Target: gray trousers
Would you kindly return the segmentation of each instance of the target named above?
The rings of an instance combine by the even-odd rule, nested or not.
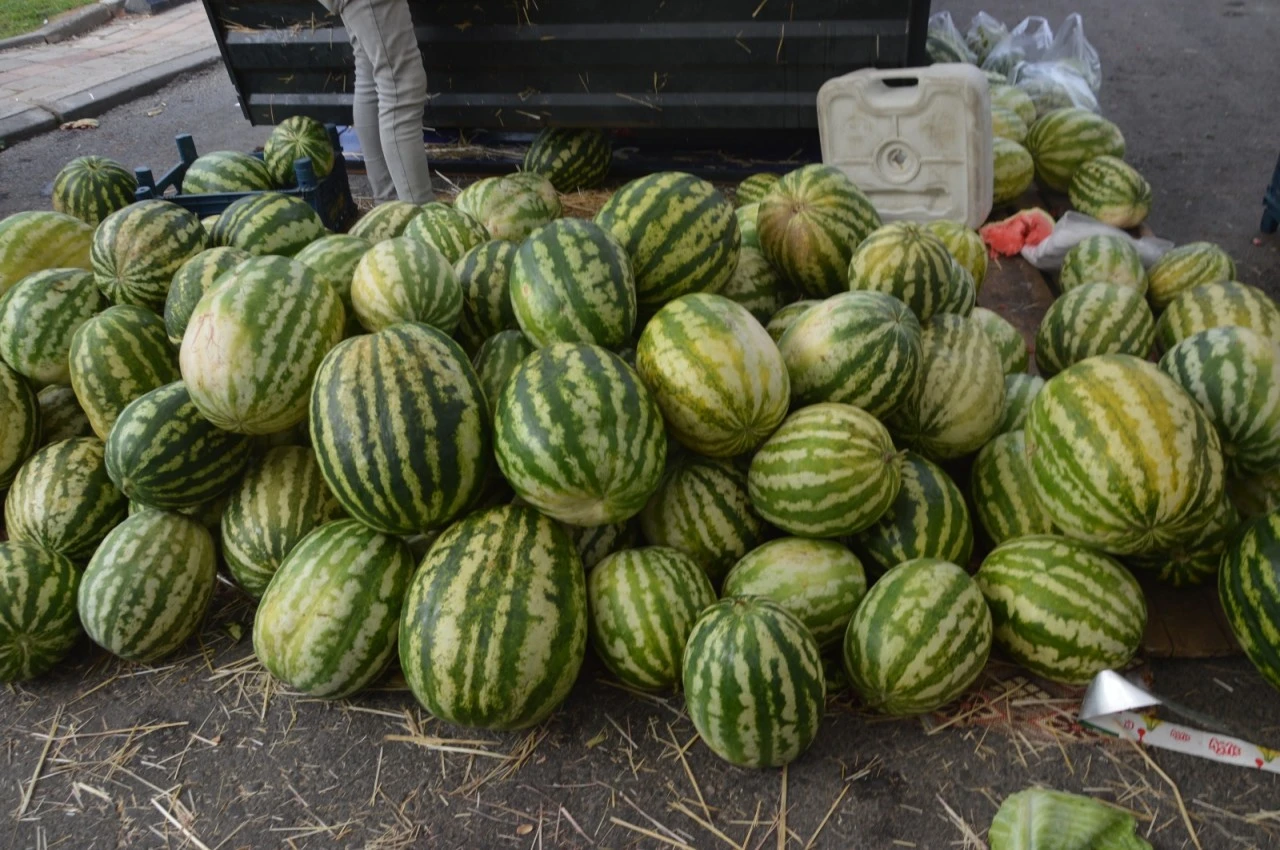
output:
[[[367,175],[376,202],[397,199],[420,205],[434,199],[423,141],[423,116],[427,95],[427,79],[406,0],[331,0],[325,4],[340,16],[352,45],[355,61],[354,104],[354,128],[361,143]]]

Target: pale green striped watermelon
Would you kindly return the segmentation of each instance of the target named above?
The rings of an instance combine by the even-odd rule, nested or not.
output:
[[[1044,316],[1037,332],[1035,344],[1036,364],[1041,375],[1051,377],[1071,365],[1093,356],[1105,354],[1126,354],[1145,359],[1153,347],[1155,335],[1155,321],[1150,309],[1139,291],[1131,287],[1104,283],[1090,283],[1073,288],[1052,303]]]
[[[762,324],[768,321],[776,312],[795,299],[795,293],[757,248],[747,245],[744,237],[744,243],[740,249],[737,264],[732,275],[718,293],[744,307]]]
[[[1106,155],[1124,159],[1125,141],[1122,133],[1114,123],[1087,109],[1073,107],[1053,110],[1040,116],[1031,126],[1026,141],[1026,147],[1034,160],[1036,177],[1048,188],[1061,192],[1067,191],[1075,170],[1093,158]]]
[[[1027,454],[1031,457],[1036,494],[1064,534],[1118,555],[1175,547],[1194,535],[1205,524],[1223,494],[1223,460],[1219,439],[1209,419],[1180,387],[1153,364],[1127,355],[1102,355],[1082,361],[1051,379],[1036,397],[1026,424]]]
[[[127,405],[144,394],[180,379],[177,354],[169,343],[164,322],[151,310],[131,305],[116,305],[85,322],[72,338],[69,356],[70,383],[97,436],[105,441],[117,418]]]
[[[36,394],[26,380],[5,363],[0,360],[0,490],[7,488],[23,463],[39,447],[41,435],[41,412]]]
[[[1032,155],[1022,143],[1004,138],[995,138],[993,142],[993,205],[998,206],[1012,203],[1022,196],[1031,186],[1035,178],[1035,163]]]
[[[489,240],[489,233],[480,222],[462,211],[441,202],[431,202],[421,207],[420,212],[405,227],[401,235],[421,242],[434,248],[444,256],[450,265],[454,264],[469,250]]]
[[[634,520],[591,527],[563,525],[572,540],[582,560],[584,570],[590,571],[606,557],[620,551],[637,548],[642,545],[638,523]]]
[[[1234,634],[1264,680],[1280,691],[1280,514],[1272,513],[1251,523],[1227,548],[1222,559],[1218,583],[1219,596]]]
[[[1023,121],[1021,116],[1012,110],[993,103],[991,113],[993,139],[1004,139],[1020,145],[1024,143],[1029,129],[1027,123]]]
[[[778,603],[762,597],[726,598],[705,611],[689,636],[683,659],[682,679],[687,713],[703,741],[717,755],[735,765],[747,767],[779,767],[793,761],[809,747],[817,735],[825,707],[825,682],[819,646],[803,622]]]
[[[271,449],[251,462],[245,474],[231,490],[220,520],[220,529],[223,557],[232,576],[246,593],[255,598],[261,597],[272,577],[299,541],[317,527],[344,516],[343,510],[324,482],[314,453],[309,447],[281,446]]]
[[[1167,351],[1184,339],[1202,331],[1217,327],[1236,326],[1246,327],[1276,342],[1280,342],[1280,308],[1262,289],[1237,282],[1223,282],[1198,285],[1183,291],[1171,302],[1160,316],[1156,328],[1157,340],[1161,349]]]
[[[990,540],[997,545],[1010,539],[1032,535],[1052,533],[1055,529],[1052,515],[1039,500],[1030,459],[1027,455],[1024,430],[1014,430],[995,437],[981,449],[974,460],[970,474],[971,495],[978,519]]]
[[[964,317],[968,317],[976,306],[977,290],[969,271],[952,257],[949,257],[951,265],[950,280],[943,299],[937,304],[933,314],[952,314]]]
[[[90,272],[77,269],[53,269],[34,273],[18,282],[0,297],[0,358],[36,386],[65,383],[69,380],[68,355],[73,335],[80,326],[106,305]]]
[[[161,200],[148,200],[135,203],[111,214],[100,223],[94,233],[91,254],[92,269],[101,292],[115,303],[142,306],[157,312],[162,310],[174,275],[186,261],[206,248],[206,235],[197,217],[176,204]]]
[[[32,543],[9,540],[0,543],[0,682],[15,682],[34,678],[50,670],[71,651],[81,633],[76,607],[76,596],[81,577],[80,572],[68,559]]]
[[[235,201],[221,213],[210,235],[212,245],[236,247],[255,255],[277,255],[292,257],[313,241],[326,235],[324,224],[315,210],[301,198],[274,192],[265,192],[248,195]]]
[[[95,231],[93,227],[72,216],[52,211],[25,211],[0,219],[0,296],[21,279],[35,272],[51,268],[67,268],[92,269],[90,254]]]
[[[853,252],[848,271],[849,289],[877,291],[892,295],[904,302],[922,322],[927,321],[947,299],[952,286],[953,259],[942,241],[921,225],[912,222],[898,221],[884,225],[867,236]]]
[[[988,249],[978,232],[967,227],[964,223],[946,219],[938,219],[927,223],[925,227],[942,241],[955,260],[968,270],[973,281],[976,293],[980,293],[988,270]]]
[[[872,586],[851,620],[842,645],[845,668],[855,692],[869,709],[893,715],[922,714],[939,708],[962,695],[981,673],[989,655],[992,639],[991,617],[978,587],[960,566],[941,560],[925,558],[908,561],[889,570]]]
[[[1076,107],[1071,90],[1061,81],[1049,76],[1037,76],[1019,80],[1016,87],[1029,97],[1035,108],[1037,117],[1042,118],[1051,112],[1064,110]],[[1011,58],[1014,54],[1010,52],[1007,56]]]
[[[562,526],[532,508],[507,506],[474,513],[447,529],[433,545],[413,579],[404,606],[399,635],[399,657],[404,676],[417,699],[436,717],[459,725],[502,730],[522,729],[540,723],[558,707],[572,688],[585,655],[588,626],[585,574],[574,544]]]
[[[329,174],[334,165],[335,153],[328,131],[319,121],[308,116],[295,115],[289,117],[273,128],[264,146],[264,161],[274,183],[280,188],[296,185],[295,160],[309,158],[316,178],[323,178]]]
[[[163,314],[165,326],[169,341],[175,346],[180,346],[192,313],[202,297],[223,275],[254,255],[236,248],[224,247],[214,247],[200,252],[185,262],[174,275],[166,299]]]
[[[1006,83],[990,85],[990,96],[993,107],[998,106],[1011,110],[1029,127],[1038,118],[1035,104],[1027,93],[1015,86],[1007,84],[1007,76]]]
[[[477,352],[472,363],[491,413],[496,410],[499,397],[511,376],[525,359],[537,349],[519,330],[504,330],[486,339]]]
[[[765,172],[751,174],[738,183],[734,195],[736,207],[740,209],[752,204],[758,204],[779,181],[780,174]]]
[[[761,252],[757,223],[758,212],[760,205],[758,201],[749,204],[737,206],[734,211],[740,234],[741,248],[753,248]]]
[[[785,175],[761,200],[756,221],[762,253],[790,284],[808,297],[822,298],[848,290],[850,260],[854,250],[869,234],[881,225],[880,217],[868,198],[844,173],[834,166],[813,164],[801,167]]]
[[[310,435],[324,479],[337,499],[352,517],[384,533],[407,535],[442,528],[466,511],[481,495],[491,464],[490,413],[478,380],[460,347],[443,333],[425,324],[399,323],[372,334],[350,338],[333,347],[317,371],[311,396]]]
[[[766,331],[776,344],[796,320],[810,308],[822,304],[823,300],[815,300],[807,299],[793,302],[781,308],[773,314],[765,324]]]
[[[1059,273],[1058,284],[1061,291],[1065,292],[1084,284],[1100,282],[1133,287],[1145,296],[1148,286],[1147,275],[1140,256],[1131,241],[1127,237],[1104,234],[1095,234],[1085,238],[1068,250]]]
[[[348,231],[348,235],[364,239],[372,244],[402,235],[409,222],[419,214],[421,207],[406,201],[392,200],[378,204],[359,218]]]
[[[1082,543],[1058,536],[1046,535],[1014,539],[999,546],[986,557],[975,578],[990,608],[995,641],[1006,654],[1038,676],[1069,684],[1085,684],[1102,670],[1123,668],[1136,653],[1146,626],[1147,612],[1142,590],[1130,573],[1114,560]]]
[[[1044,378],[1025,374],[1011,374],[1005,376],[1005,400],[1001,421],[996,433],[1002,434],[1023,428],[1033,401],[1045,384]]]
[[[1207,242],[1194,242],[1179,246],[1169,251],[1148,269],[1148,297],[1155,312],[1162,312],[1179,293],[1202,284],[1236,281],[1236,267],[1232,258],[1220,246]]]
[[[497,403],[494,418],[494,447],[498,466],[519,496],[552,518],[575,525],[592,526],[623,521],[637,514],[659,485],[665,462],[667,443],[659,408],[632,369],[605,349],[586,344],[554,343],[527,357],[507,382]]]
[[[692,451],[711,457],[731,457],[748,453],[760,445],[777,427],[786,415],[791,392],[786,365],[764,328],[744,308],[722,296],[700,293],[681,297],[663,307],[644,328],[637,347],[637,370],[661,409],[672,436]]]
[[[169,655],[200,630],[216,581],[216,551],[213,539],[202,525],[177,514],[147,509],[125,520],[109,533],[85,569],[78,589],[77,606],[82,625],[92,640],[112,654],[129,661],[150,663]]]
[[[604,183],[610,168],[612,156],[612,146],[608,137],[598,129],[582,128],[557,128],[547,127],[540,131],[531,142],[523,161],[523,170],[544,176],[559,192],[570,192],[598,187]]]
[[[457,336],[465,349],[474,351],[488,338],[503,331],[518,330],[519,326],[510,298],[509,280],[519,246],[513,243],[499,240],[490,240],[470,250],[455,263],[454,271],[463,293],[462,314]]]
[[[552,184],[544,177],[534,174],[524,173],[482,179],[462,190],[455,200],[455,208],[478,220],[486,229],[492,239],[520,242],[536,229],[560,217],[562,210],[558,196]]]
[[[47,445],[69,439],[94,435],[92,427],[72,388],[64,385],[51,385],[40,390],[37,397],[40,410],[41,434],[41,445]]]
[[[95,225],[112,213],[134,202],[138,184],[135,174],[113,160],[93,154],[72,159],[56,175],[52,188],[52,206],[55,211],[71,215],[91,225]]]
[[[1136,570],[1145,570],[1154,573],[1159,580],[1175,587],[1188,587],[1211,583],[1218,573],[1224,552],[1242,524],[1241,514],[1230,498],[1224,497],[1208,523],[1188,542],[1173,549],[1132,556],[1126,560],[1126,565]]]
[[[762,445],[751,461],[748,478],[748,490],[752,504],[765,520],[791,534],[806,537],[837,537],[856,533],[878,521],[895,499],[901,486],[902,455],[897,452],[886,428],[865,410],[845,404],[822,403],[799,409]]]
[[[1115,228],[1135,228],[1145,220],[1150,210],[1152,199],[1151,186],[1138,171],[1118,157],[1104,155],[1088,160],[1074,171],[1067,190],[1072,206],[1077,210]]]
[[[446,334],[452,334],[461,320],[463,301],[462,287],[447,258],[436,249],[418,240],[407,237],[398,237],[378,242],[364,254],[355,269],[351,285],[351,300],[360,322],[368,331],[377,331],[400,322],[421,322],[437,328]]]
[[[278,187],[265,162],[261,159],[243,152],[224,150],[201,155],[187,167],[181,182],[181,194],[234,193],[268,191]]]
[[[354,520],[340,520],[322,525],[303,538],[286,557],[264,593],[253,620],[254,654],[270,673],[295,690],[315,698],[336,699],[353,694],[378,679],[395,655],[402,604],[416,565],[407,545],[401,539],[379,533]]]
[[[347,314],[348,331],[359,327],[351,302],[351,287],[355,271],[360,261],[373,245],[372,241],[346,234],[333,234],[319,238],[302,249],[293,259],[310,268],[317,278],[329,284],[342,300]]]
[[[1029,349],[1026,341],[1019,330],[1010,322],[994,311],[981,307],[975,307],[968,317],[979,326],[992,343],[999,355],[1004,373],[1008,375],[1026,372],[1029,365]]]
[[[605,665],[620,681],[633,688],[656,691],[673,689],[680,683],[681,661],[688,636],[703,611],[718,600],[704,570],[687,555],[670,547],[654,546],[617,552],[601,560],[587,577],[588,625],[591,644]]]

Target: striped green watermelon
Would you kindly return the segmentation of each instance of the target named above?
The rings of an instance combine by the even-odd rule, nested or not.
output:
[[[454,264],[469,250],[489,240],[489,233],[479,221],[458,209],[440,202],[431,202],[421,207],[419,214],[409,221],[401,235],[421,242],[434,248],[444,256],[450,265]]]
[[[921,225],[911,222],[897,221],[882,226],[867,236],[853,252],[848,270],[848,289],[878,291],[892,295],[904,302],[922,322],[927,321],[947,298],[952,285],[953,259],[942,241]]]
[[[1122,133],[1114,123],[1087,109],[1071,107],[1053,110],[1040,116],[1030,127],[1025,146],[1034,160],[1036,177],[1048,188],[1061,192],[1067,191],[1075,170],[1093,158],[1106,155],[1123,159],[1125,151],[1125,141]]]
[[[588,626],[585,574],[572,540],[559,524],[529,507],[506,506],[472,514],[447,529],[435,542],[412,581],[403,609],[399,637],[400,661],[406,680],[417,699],[435,716],[458,725],[505,730],[525,728],[541,722],[559,706],[573,686],[585,654]]]
[[[975,307],[970,314],[970,319],[981,328],[998,352],[1003,368],[1004,373],[1008,375],[1026,372],[1029,365],[1029,351],[1027,343],[1019,330],[1010,322],[994,311],[981,307]]]
[[[744,249],[749,247],[761,252],[757,223],[759,207],[759,202],[754,202],[749,204],[737,206],[734,211],[740,234],[740,247]]]
[[[1005,376],[1005,400],[1001,421],[996,433],[1001,434],[1022,429],[1035,398],[1046,383],[1042,377],[1023,374],[1011,374]]]
[[[810,746],[817,734],[825,708],[825,680],[818,644],[803,622],[777,602],[761,597],[738,597],[723,599],[703,613],[688,638],[682,662],[682,678],[687,712],[701,738],[714,753],[732,764],[747,767],[780,767],[794,760]]]
[[[719,292],[733,273],[740,248],[740,234],[732,207],[710,182],[679,172],[663,172],[639,178],[616,190],[594,219],[620,243],[631,260],[639,306],[656,308],[688,292]]]
[[[168,339],[175,346],[180,346],[192,313],[202,297],[221,277],[233,268],[254,256],[238,248],[224,247],[214,247],[200,252],[186,261],[174,275],[166,299],[163,314]]]
[[[92,427],[72,388],[64,385],[51,385],[40,390],[37,397],[40,410],[41,432],[41,445],[47,445],[69,439],[94,435]]]
[[[1156,328],[1157,341],[1161,350],[1167,351],[1184,339],[1202,331],[1217,327],[1238,326],[1249,328],[1275,342],[1280,342],[1280,308],[1267,294],[1257,287],[1231,281],[1218,283],[1203,284],[1184,290],[1173,299],[1159,317]]]
[[[130,661],[149,663],[169,655],[200,630],[216,581],[216,549],[211,535],[202,525],[177,514],[147,509],[123,521],[109,533],[85,569],[78,589],[77,606],[82,625],[92,640],[112,654]]]
[[[790,397],[788,369],[771,338],[746,309],[722,296],[697,292],[677,299],[664,306],[644,328],[637,346],[637,370],[661,409],[672,436],[692,451],[711,457],[731,457],[748,453],[761,444],[785,418]]]
[[[980,326],[969,318],[943,313],[925,324],[922,340],[921,376],[909,391],[903,404],[885,419],[897,441],[932,459],[956,458],[977,450],[994,434],[999,426],[1004,404],[1004,375],[1000,354]]]
[[[206,235],[206,241],[210,246],[214,246],[212,239],[212,235],[213,229],[221,215],[217,214],[206,216],[200,218],[202,228]]]
[[[1131,241],[1127,237],[1105,234],[1097,234],[1086,237],[1070,249],[1064,257],[1058,280],[1059,289],[1064,292],[1084,284],[1101,282],[1133,287],[1145,296],[1148,286],[1147,275],[1140,256]]]
[[[976,306],[977,290],[969,270],[949,255],[951,269],[948,285],[943,298],[935,307],[934,314],[952,314],[964,317],[968,317]]]
[[[792,535],[808,537],[835,537],[853,534],[875,523],[892,504],[900,489],[903,461],[884,426],[868,412],[848,404],[822,403],[806,407],[789,416],[751,459],[747,488],[753,505],[762,518]]]
[[[0,297],[0,358],[36,386],[65,383],[69,380],[68,355],[73,335],[80,326],[106,305],[90,272],[78,269],[52,269],[34,273],[18,282]]]
[[[90,254],[95,231],[93,227],[72,216],[52,211],[28,211],[14,214],[0,220],[0,296],[21,279],[35,272],[51,268],[67,268],[92,269]]]
[[[181,182],[181,193],[186,194],[233,193],[268,191],[278,187],[264,160],[240,151],[225,150],[212,152],[199,157],[187,167]]]
[[[445,256],[433,247],[411,237],[398,237],[378,242],[366,252],[356,266],[351,283],[351,300],[360,322],[367,330],[377,331],[400,322],[421,322],[437,328],[446,334],[452,334],[462,318],[463,293],[454,270]]]
[[[1029,127],[1033,124],[1037,117],[1036,105],[1027,93],[1015,86],[1006,84],[994,84],[990,88],[990,97],[993,107],[998,106],[1011,110]]]
[[[854,291],[833,296],[803,313],[781,337],[777,345],[789,374],[792,404],[798,407],[828,400],[857,406],[878,417],[896,409],[919,377],[922,354],[922,333],[919,321],[905,303],[890,294],[873,291]]]
[[[1160,581],[1175,587],[1190,587],[1212,582],[1218,573],[1223,554],[1232,538],[1240,528],[1242,521],[1241,514],[1229,497],[1223,497],[1208,523],[1187,543],[1173,549],[1132,556],[1125,563],[1133,569],[1153,572]]]
[[[76,157],[66,164],[55,177],[52,189],[52,204],[55,211],[71,215],[90,225],[95,225],[112,213],[134,202],[137,180],[134,174],[114,160],[94,155]]]
[[[299,692],[312,697],[335,699],[351,695],[377,680],[395,655],[401,610],[416,565],[407,545],[399,538],[381,534],[354,520],[338,520],[320,526],[300,540],[284,559],[263,595],[254,618],[253,644],[256,657],[271,674]]]
[[[494,418],[494,445],[497,464],[515,491],[527,502],[549,516],[574,525],[592,526],[623,521],[637,514],[658,487],[664,467],[667,446],[659,408],[632,369],[607,350],[587,344],[552,343],[526,358],[508,381],[497,402]]]
[[[348,326],[355,319],[351,305],[351,286],[357,264],[373,245],[372,241],[346,234],[332,234],[320,238],[309,244],[293,257],[294,260],[310,268],[317,278],[329,284],[340,297],[348,313]]]
[[[688,453],[670,464],[656,490],[639,515],[639,524],[645,538],[650,544],[674,548],[687,554],[705,571],[716,586],[735,563],[767,538],[770,529],[749,501],[746,473],[730,461],[704,458]]]
[[[1208,242],[1193,242],[1176,247],[1165,254],[1148,270],[1148,295],[1154,311],[1158,313],[1166,308],[1178,294],[1200,285],[1236,281],[1236,267],[1232,258],[1220,247]]]
[[[1069,366],[1090,357],[1103,354],[1126,354],[1145,359],[1153,347],[1155,336],[1155,321],[1150,309],[1139,291],[1131,287],[1104,283],[1090,283],[1073,288],[1054,301],[1046,312],[1036,335],[1035,352],[1038,370],[1044,376],[1051,377]]]
[[[479,381],[461,349],[442,332],[425,324],[399,323],[372,334],[349,338],[331,349],[316,374],[311,397],[310,419],[311,439],[323,477],[336,498],[352,517],[384,533],[412,534],[440,528],[461,515],[480,496],[491,466],[490,415]]]
[[[1088,160],[1077,168],[1072,175],[1068,189],[1068,195],[1072,205],[1077,210],[1115,228],[1136,228],[1148,215],[1152,200],[1151,186],[1138,171],[1118,157],[1104,155]]]
[[[938,219],[927,223],[925,227],[942,241],[955,260],[968,270],[973,281],[976,293],[980,293],[988,270],[988,249],[978,232],[967,227],[964,223],[946,219]]]
[[[496,410],[498,399],[511,376],[525,359],[537,349],[518,329],[501,331],[485,340],[475,355],[472,364],[487,401],[491,413]]]
[[[1021,79],[1017,84],[1017,88],[1028,96],[1035,108],[1037,118],[1042,118],[1050,113],[1076,107],[1071,90],[1061,81],[1048,76],[1041,76]]]
[[[854,249],[873,231],[881,225],[880,217],[865,194],[841,171],[833,165],[806,165],[785,175],[761,200],[756,221],[762,253],[792,286],[809,297],[823,298],[849,289],[849,266]]]
[[[1159,362],[1160,367],[1197,401],[1217,430],[1229,474],[1243,476],[1258,474],[1280,465],[1280,345],[1248,328],[1230,326],[1210,329],[1188,337],[1166,352]]]
[[[901,486],[896,497],[878,521],[855,536],[852,543],[874,573],[882,573],[905,561],[921,558],[934,558],[964,565],[969,563],[974,543],[973,525],[961,490],[943,469],[917,454],[908,451],[903,454],[901,469]]]
[[[995,138],[993,142],[993,205],[998,206],[1013,203],[1029,190],[1035,178],[1035,166],[1032,154],[1022,143],[1005,138]]]
[[[986,557],[975,578],[990,608],[996,643],[1014,660],[1038,676],[1069,684],[1085,684],[1102,670],[1123,668],[1136,653],[1146,626],[1147,612],[1142,590],[1132,575],[1113,559],[1079,542],[1061,536],[1045,535],[1014,539],[1000,545]]]
[[[1218,581],[1219,597],[1235,636],[1264,679],[1274,687],[1280,690],[1280,513],[1271,513],[1252,522],[1227,548],[1223,556]]]
[[[518,330],[519,326],[509,293],[509,280],[519,246],[513,243],[499,240],[491,240],[472,248],[455,263],[454,271],[463,293],[462,314],[457,336],[465,349],[475,351],[484,340],[502,331]]]
[[[295,160],[309,158],[316,178],[323,178],[329,174],[334,165],[335,151],[327,129],[316,119],[301,115],[296,115],[287,118],[273,129],[264,146],[264,162],[275,185],[282,188],[296,185]]]
[[[544,176],[559,192],[570,192],[598,187],[604,183],[610,168],[612,156],[612,146],[608,137],[598,129],[578,128],[548,128],[540,131],[531,142],[523,161],[523,170]]]
[[[788,537],[768,542],[752,550],[736,563],[724,580],[723,597],[757,596],[772,599],[800,619],[823,650],[839,643],[854,612],[867,591],[867,579],[861,561],[848,548],[836,541]]]
[[[36,394],[24,378],[0,360],[0,490],[7,488],[23,463],[39,447],[41,434],[41,412]]]
[[[151,391],[131,402],[119,415],[106,440],[106,467],[111,480],[125,496],[149,507],[167,510],[195,506],[225,493],[244,470],[252,445],[246,437],[219,429],[206,420],[192,401],[186,385],[179,381]]]
[[[221,213],[209,238],[212,245],[236,247],[255,255],[277,255],[292,257],[312,242],[326,235],[326,230],[320,217],[308,203],[300,198],[275,192],[264,192],[245,196],[235,201]]]
[[[371,243],[375,243],[402,235],[409,222],[420,213],[421,207],[406,201],[392,200],[378,204],[359,218],[348,231],[348,235],[366,240]]]
[[[35,452],[19,471],[11,486],[4,505],[5,527],[10,538],[43,546],[75,562],[87,561],[110,530],[126,518],[127,500],[109,478],[104,460],[105,446],[97,437],[83,437],[52,444]]]
[[[718,293],[743,306],[762,324],[768,321],[776,312],[795,299],[795,293],[757,248],[746,245],[744,237],[744,243],[740,249],[737,264],[732,275]]]
[[[1027,454],[1024,430],[1013,430],[996,436],[981,449],[974,460],[970,475],[971,494],[978,520],[990,540],[997,545],[1011,539],[1031,535],[1051,533],[1055,530],[1053,516],[1038,499],[1030,458]]]
[[[91,254],[92,267],[98,286],[107,297],[117,304],[133,304],[158,312],[162,310],[173,276],[187,260],[206,248],[206,235],[197,217],[176,204],[161,200],[147,200],[138,202],[111,214],[100,223],[94,233]]]
[[[810,308],[822,304],[822,300],[805,299],[793,302],[781,308],[772,315],[765,324],[766,331],[776,344],[796,320]]]
[[[780,175],[774,173],[765,172],[751,174],[738,183],[734,195],[736,207],[740,209],[749,205],[758,204],[779,181]]]
[[[131,305],[116,305],[83,323],[72,338],[69,356],[70,383],[96,435],[105,441],[117,418],[127,405],[144,394],[179,379],[180,375],[176,353],[169,343],[164,322],[151,310]]]
[[[1220,442],[1210,421],[1190,396],[1153,364],[1128,355],[1102,355],[1079,362],[1052,378],[1036,397],[1026,424],[1027,454],[1031,457],[1036,494],[1064,534],[1118,555],[1175,547],[1201,529],[1222,497],[1224,473]]]
[[[309,448],[297,446],[279,446],[271,449],[251,462],[244,476],[231,490],[220,520],[222,552],[230,574],[251,597],[260,598],[282,563],[302,538],[319,526],[342,517],[343,510],[324,482],[314,452]]]
[[[673,689],[680,683],[681,661],[688,636],[703,611],[718,600],[705,572],[687,555],[670,547],[654,546],[617,552],[602,559],[587,577],[588,628],[591,644],[605,665],[620,681],[633,688],[656,691]]]
[[[993,103],[991,113],[993,139],[1004,139],[1022,145],[1025,141],[1029,128],[1020,115],[1008,108]]]
[[[66,558],[32,543],[9,540],[0,543],[0,682],[15,682],[35,678],[51,669],[71,651],[81,633],[76,607],[76,595],[81,577],[78,569]]]
[[[874,584],[854,614],[844,638],[843,653],[845,668],[854,690],[868,708],[892,715],[922,714],[939,708],[960,696],[979,676],[988,658],[992,640],[991,618],[979,587],[960,566],[942,560],[925,558],[904,562],[889,570]]]
[[[620,551],[637,548],[642,545],[638,522],[633,520],[621,523],[615,523],[592,527],[564,525],[582,560],[584,570],[590,571],[606,557]]]
[[[526,173],[484,178],[461,191],[455,201],[455,208],[471,216],[483,225],[492,239],[520,242],[536,229],[560,217],[562,211],[560,202],[552,184],[540,175]]]
[[[509,298],[517,320],[527,339],[539,347],[558,342],[589,343],[609,348],[621,346],[631,340],[636,320],[636,285],[626,252],[609,233],[593,222],[576,219],[559,219],[534,232],[519,246],[509,278]]]
[[[1244,477],[1228,477],[1226,484],[1226,491],[1230,500],[1244,519],[1250,520],[1269,513],[1280,508],[1280,466],[1252,476]]]
[[[346,315],[336,292],[312,273],[308,267],[287,258],[264,255],[237,266],[199,301],[193,313],[180,350],[179,365],[193,404],[212,424],[225,430],[250,435],[270,434],[291,428],[305,419],[313,375],[327,352],[342,339]]]

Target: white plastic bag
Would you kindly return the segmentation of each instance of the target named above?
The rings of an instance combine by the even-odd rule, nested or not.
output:
[[[949,11],[941,11],[933,14],[929,17],[926,50],[933,63],[948,63],[961,62],[973,64],[977,63],[976,57],[967,44],[964,37],[954,23]]]
[[[1099,112],[1098,100],[1087,80],[1076,71],[1076,65],[1058,61],[1020,62],[1013,70],[1011,77],[1014,84],[1028,95],[1036,106],[1038,117],[1054,109],[1069,107],[1077,107]]]
[[[1137,250],[1145,267],[1149,267],[1175,245],[1171,241],[1152,236],[1135,239],[1124,231],[1105,224],[1091,217],[1075,211],[1069,211],[1057,222],[1051,235],[1037,245],[1024,247],[1021,256],[1040,270],[1057,272],[1061,267],[1067,252],[1085,238],[1094,235],[1108,235],[1121,237],[1130,241]]]
[[[982,64],[992,49],[1000,42],[1009,35],[1009,31],[1003,23],[986,12],[980,11],[972,18],[966,34],[966,41],[969,48],[973,53],[978,64]]]
[[[982,68],[1006,74],[1010,74],[1019,63],[1040,61],[1052,45],[1054,39],[1052,29],[1047,19],[1037,16],[1032,16],[1024,19],[1005,37],[991,49],[982,62]]]
[[[1071,13],[1057,30],[1052,43],[1041,59],[1046,62],[1057,62],[1073,70],[1086,81],[1093,92],[1097,92],[1100,88],[1102,80],[1102,70],[1098,52],[1086,38],[1084,32],[1083,19],[1079,13]]]

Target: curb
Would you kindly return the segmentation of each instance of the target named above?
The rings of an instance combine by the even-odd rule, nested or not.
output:
[[[100,2],[78,9],[49,22],[36,31],[0,40],[0,51],[33,45],[58,43],[88,32],[112,20],[120,11],[125,0],[101,0]]]

